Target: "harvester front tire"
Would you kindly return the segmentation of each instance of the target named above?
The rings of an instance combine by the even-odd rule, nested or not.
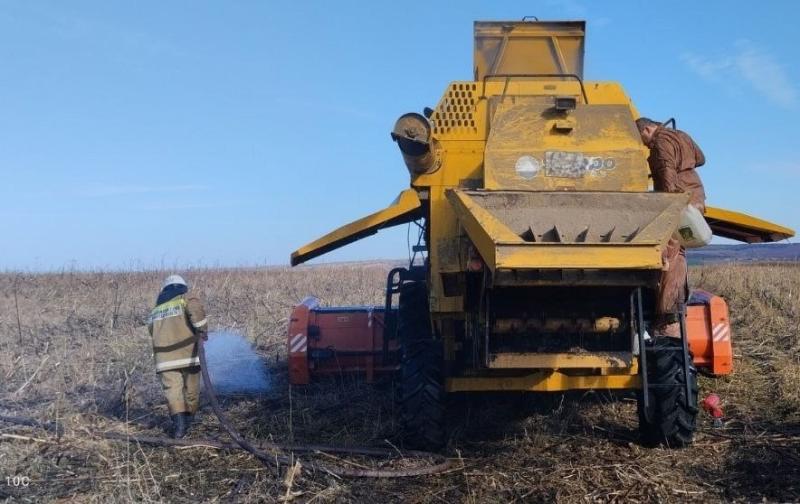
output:
[[[441,342],[434,339],[431,328],[427,288],[423,282],[410,282],[402,286],[399,299],[398,330],[399,339],[402,346],[402,355],[398,395],[399,420],[404,445],[410,448],[435,450],[445,446],[445,392],[443,384],[443,356]]]
[[[646,346],[648,374],[649,391],[639,391],[639,424],[643,444],[647,446],[664,445],[671,448],[681,448],[691,444],[696,426],[698,388],[697,383],[697,371],[690,356],[689,374],[690,388],[692,397],[690,402],[687,397],[681,348],[682,344],[677,338],[661,337]],[[643,399],[643,393],[649,393],[650,423],[645,419]]]

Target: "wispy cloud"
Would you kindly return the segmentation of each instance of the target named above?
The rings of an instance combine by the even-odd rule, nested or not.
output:
[[[704,79],[714,82],[730,82],[732,78],[739,82],[744,82],[764,97],[777,104],[787,108],[795,108],[798,104],[798,91],[789,78],[784,65],[771,53],[746,39],[741,39],[735,43],[733,53],[715,57],[710,57],[692,52],[687,52],[681,55],[681,59],[691,70]]]
[[[770,99],[780,104],[791,107],[797,106],[798,100],[797,91],[786,73],[784,66],[780,64],[774,56],[760,49],[748,40],[742,40],[737,43],[739,52],[736,58],[736,66],[745,78],[749,82],[760,92]]]
[[[81,188],[78,192],[79,196],[90,197],[107,197],[127,195],[161,194],[172,193],[182,193],[204,191],[208,187],[201,185],[165,185],[161,186],[141,185],[130,184],[124,185],[94,184]]]

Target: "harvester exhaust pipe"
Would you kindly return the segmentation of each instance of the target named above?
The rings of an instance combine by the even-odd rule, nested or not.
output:
[[[404,161],[409,171],[412,176],[431,173],[437,170],[441,163],[438,146],[435,140],[431,139],[431,125],[427,118],[420,114],[414,113],[408,113],[403,115],[397,120],[391,133],[392,140],[396,142],[403,156]]]

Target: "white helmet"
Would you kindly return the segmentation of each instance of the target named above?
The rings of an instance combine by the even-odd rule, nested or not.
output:
[[[175,284],[180,285],[187,286],[186,281],[179,275],[169,275],[164,281],[162,285],[162,289],[166,288],[167,286]]]

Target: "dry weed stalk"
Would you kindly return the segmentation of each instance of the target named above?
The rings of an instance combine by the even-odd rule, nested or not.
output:
[[[444,475],[401,481],[337,480],[326,474],[308,473],[291,483],[291,490],[312,501],[498,501],[655,500],[669,502],[735,500],[800,500],[800,311],[800,266],[784,265],[709,265],[692,271],[693,284],[721,294],[729,301],[734,324],[735,374],[723,379],[701,379],[701,391],[721,394],[728,420],[725,430],[712,430],[704,416],[696,445],[683,451],[649,450],[637,445],[635,404],[628,395],[598,393],[532,397],[500,396],[453,398],[450,455],[460,457],[464,465]],[[0,275],[0,341],[9,351],[0,354],[0,413],[64,421],[72,431],[118,429],[155,437],[167,426],[167,414],[153,369],[149,337],[143,325],[165,271],[86,272],[67,270],[40,275],[7,273]],[[269,360],[274,387],[268,397],[229,397],[225,406],[241,431],[255,439],[380,446],[396,441],[389,391],[346,376],[293,391],[290,405],[285,373],[285,333],[289,311],[304,295],[313,294],[329,305],[381,304],[388,263],[286,268],[191,270],[182,272],[206,299],[212,328],[239,328]],[[184,501],[237,499],[244,502],[275,501],[287,495],[287,486],[246,454],[209,449],[173,450],[95,440],[64,440],[35,428],[12,428],[0,422],[0,476],[26,474],[33,480],[25,490],[0,486],[0,498],[35,501],[77,498],[84,501]],[[206,408],[194,435],[203,438],[220,434]],[[348,458],[353,464],[368,465],[371,461]]]

